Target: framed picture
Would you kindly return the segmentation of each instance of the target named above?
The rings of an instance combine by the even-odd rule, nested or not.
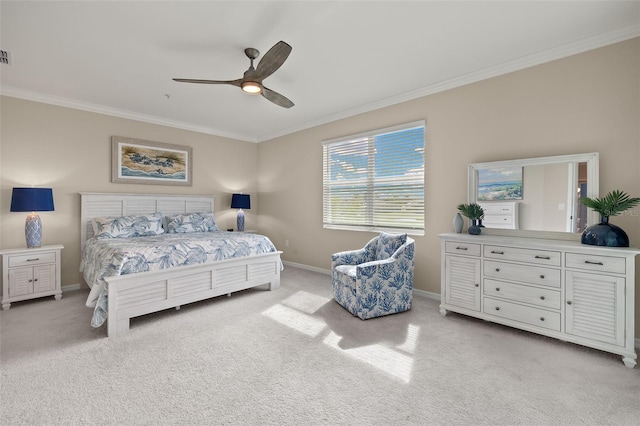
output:
[[[522,200],[523,196],[523,166],[509,167],[496,168],[478,169],[477,192],[477,201],[483,201],[516,200]]]
[[[184,146],[113,136],[112,141],[112,182],[117,183],[175,185],[192,186],[192,148]]]

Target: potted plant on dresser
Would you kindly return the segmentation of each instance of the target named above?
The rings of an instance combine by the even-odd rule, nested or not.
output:
[[[475,203],[468,204],[461,204],[457,207],[461,214],[466,217],[470,220],[470,224],[468,228],[468,233],[472,235],[479,235],[481,232],[481,227],[480,222],[484,215],[484,210],[479,204]]]
[[[617,226],[609,223],[610,216],[616,216],[640,203],[640,198],[636,197],[632,198],[624,192],[619,190],[613,190],[603,197],[592,199],[588,197],[584,197],[579,200],[585,205],[600,214],[600,223],[592,225],[586,228],[582,235],[581,240],[583,244],[614,247],[629,247],[629,239],[624,230]]]

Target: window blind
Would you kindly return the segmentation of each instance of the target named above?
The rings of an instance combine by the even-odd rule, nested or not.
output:
[[[383,229],[407,232],[420,235],[424,235],[424,121],[420,121],[323,142],[323,220],[325,228],[375,231]]]

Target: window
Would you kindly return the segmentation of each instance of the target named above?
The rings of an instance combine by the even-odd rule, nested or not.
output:
[[[401,231],[416,235],[424,235],[424,120],[407,124],[323,142],[323,220],[325,228],[373,231],[384,229],[390,231]]]

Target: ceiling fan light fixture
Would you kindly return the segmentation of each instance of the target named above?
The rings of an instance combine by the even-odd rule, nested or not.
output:
[[[249,81],[247,81],[242,83],[241,87],[244,92],[251,94],[260,94],[262,91],[262,87],[260,83]]]

